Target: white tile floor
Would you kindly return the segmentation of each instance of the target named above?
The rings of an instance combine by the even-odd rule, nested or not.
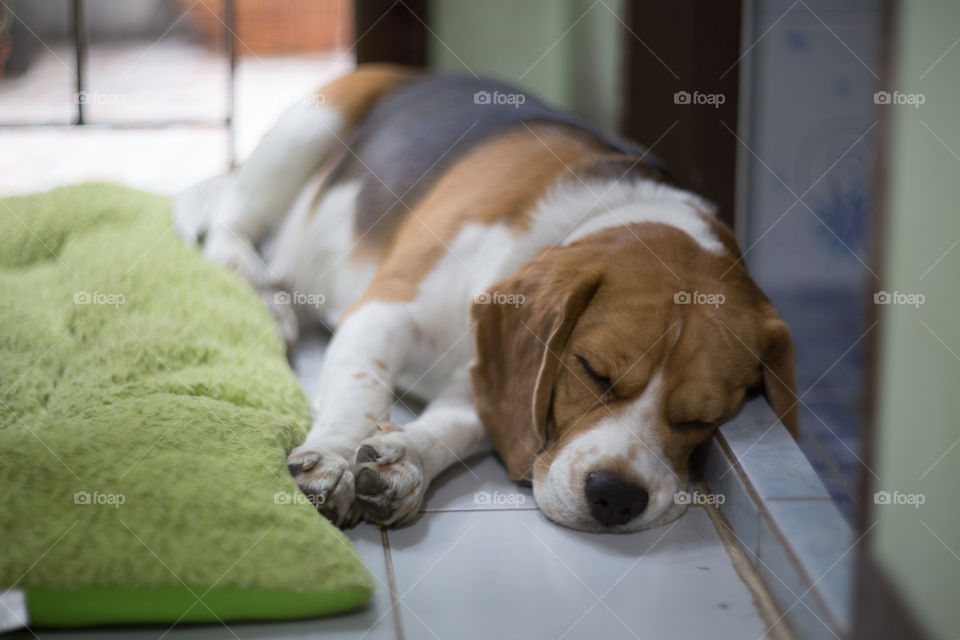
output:
[[[570,531],[548,522],[536,509],[530,490],[510,483],[500,464],[490,456],[475,458],[446,472],[428,496],[422,516],[409,527],[384,533],[365,523],[347,532],[379,583],[370,607],[352,614],[314,621],[177,627],[164,636],[168,638],[502,638],[761,638],[766,627],[705,511],[696,507],[672,525],[628,536],[603,536]],[[225,167],[224,133],[214,130],[129,131],[93,129],[0,130],[0,194],[22,193],[87,179],[110,180],[170,194]],[[101,90],[126,97],[110,117],[143,117],[157,95],[151,93],[156,76],[189,83],[178,99],[209,105],[218,105],[220,85],[209,80],[219,60],[201,51],[186,52],[175,43],[162,42],[146,53],[125,46],[99,51]],[[285,105],[349,63],[343,57],[243,60],[239,73],[237,137],[241,159]],[[56,94],[71,99],[63,66],[50,54],[37,65],[37,74],[16,82],[0,81],[0,121],[35,116],[49,118],[61,113],[47,103]],[[133,629],[38,632],[40,639],[158,638],[168,630],[164,626]],[[323,343],[311,337],[294,359],[299,377],[308,391],[314,389]]]
[[[752,604],[750,594],[737,577],[706,513],[696,508],[674,527],[628,536],[605,537],[573,532],[549,523],[537,510],[444,512],[426,514],[412,527],[390,532],[389,539],[401,608],[400,615],[407,637],[467,638],[524,637],[561,638],[701,637],[726,638],[760,637],[765,629]]]

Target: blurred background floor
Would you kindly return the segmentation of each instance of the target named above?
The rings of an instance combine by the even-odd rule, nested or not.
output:
[[[181,119],[216,121],[225,114],[228,65],[225,55],[174,37],[151,45],[141,42],[96,44],[91,46],[89,85],[85,98],[88,127],[0,128],[0,195],[30,192],[81,181],[110,180],[171,195],[202,178],[225,170],[228,164],[228,134],[225,126],[182,126],[150,129],[102,126],[95,123]],[[294,56],[267,57],[245,56],[237,60],[235,128],[237,159],[245,158],[284,109],[329,79],[350,69],[354,63],[350,53],[301,53]],[[70,123],[75,110],[72,48],[53,44],[39,52],[29,71],[18,78],[0,78],[0,123],[47,122]]]

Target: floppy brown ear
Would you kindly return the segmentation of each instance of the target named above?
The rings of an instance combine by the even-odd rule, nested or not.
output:
[[[793,344],[788,326],[777,317],[766,319],[764,326],[765,344],[762,358],[764,393],[769,403],[795,441],[798,437],[797,426],[799,400],[797,395],[795,377],[795,361]]]
[[[562,266],[561,248],[549,250],[539,258],[519,268],[516,273],[496,283],[475,298],[472,308],[476,339],[476,358],[470,368],[477,412],[513,480],[530,479],[537,454],[546,446],[548,411],[560,355],[579,316],[593,295],[599,282],[599,275]]]

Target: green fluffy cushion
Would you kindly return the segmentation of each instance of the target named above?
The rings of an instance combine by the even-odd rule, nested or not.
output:
[[[25,591],[32,625],[70,625],[304,617],[342,611],[362,605],[372,591],[371,577],[349,541],[303,500],[285,467],[285,453],[305,437],[309,405],[284,358],[284,345],[256,294],[234,275],[201,259],[196,250],[183,244],[171,227],[168,199],[112,185],[80,185],[37,195],[0,199],[0,590],[15,586]]]

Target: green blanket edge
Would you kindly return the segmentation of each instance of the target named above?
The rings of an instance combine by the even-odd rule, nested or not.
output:
[[[35,587],[25,588],[30,625],[40,627],[69,627],[126,624],[171,623],[204,623],[245,620],[272,620],[287,618],[307,618],[347,612],[362,607],[370,595],[370,590],[358,587],[331,591],[303,592],[240,588],[213,588],[180,586],[148,588],[99,587],[71,590]]]

